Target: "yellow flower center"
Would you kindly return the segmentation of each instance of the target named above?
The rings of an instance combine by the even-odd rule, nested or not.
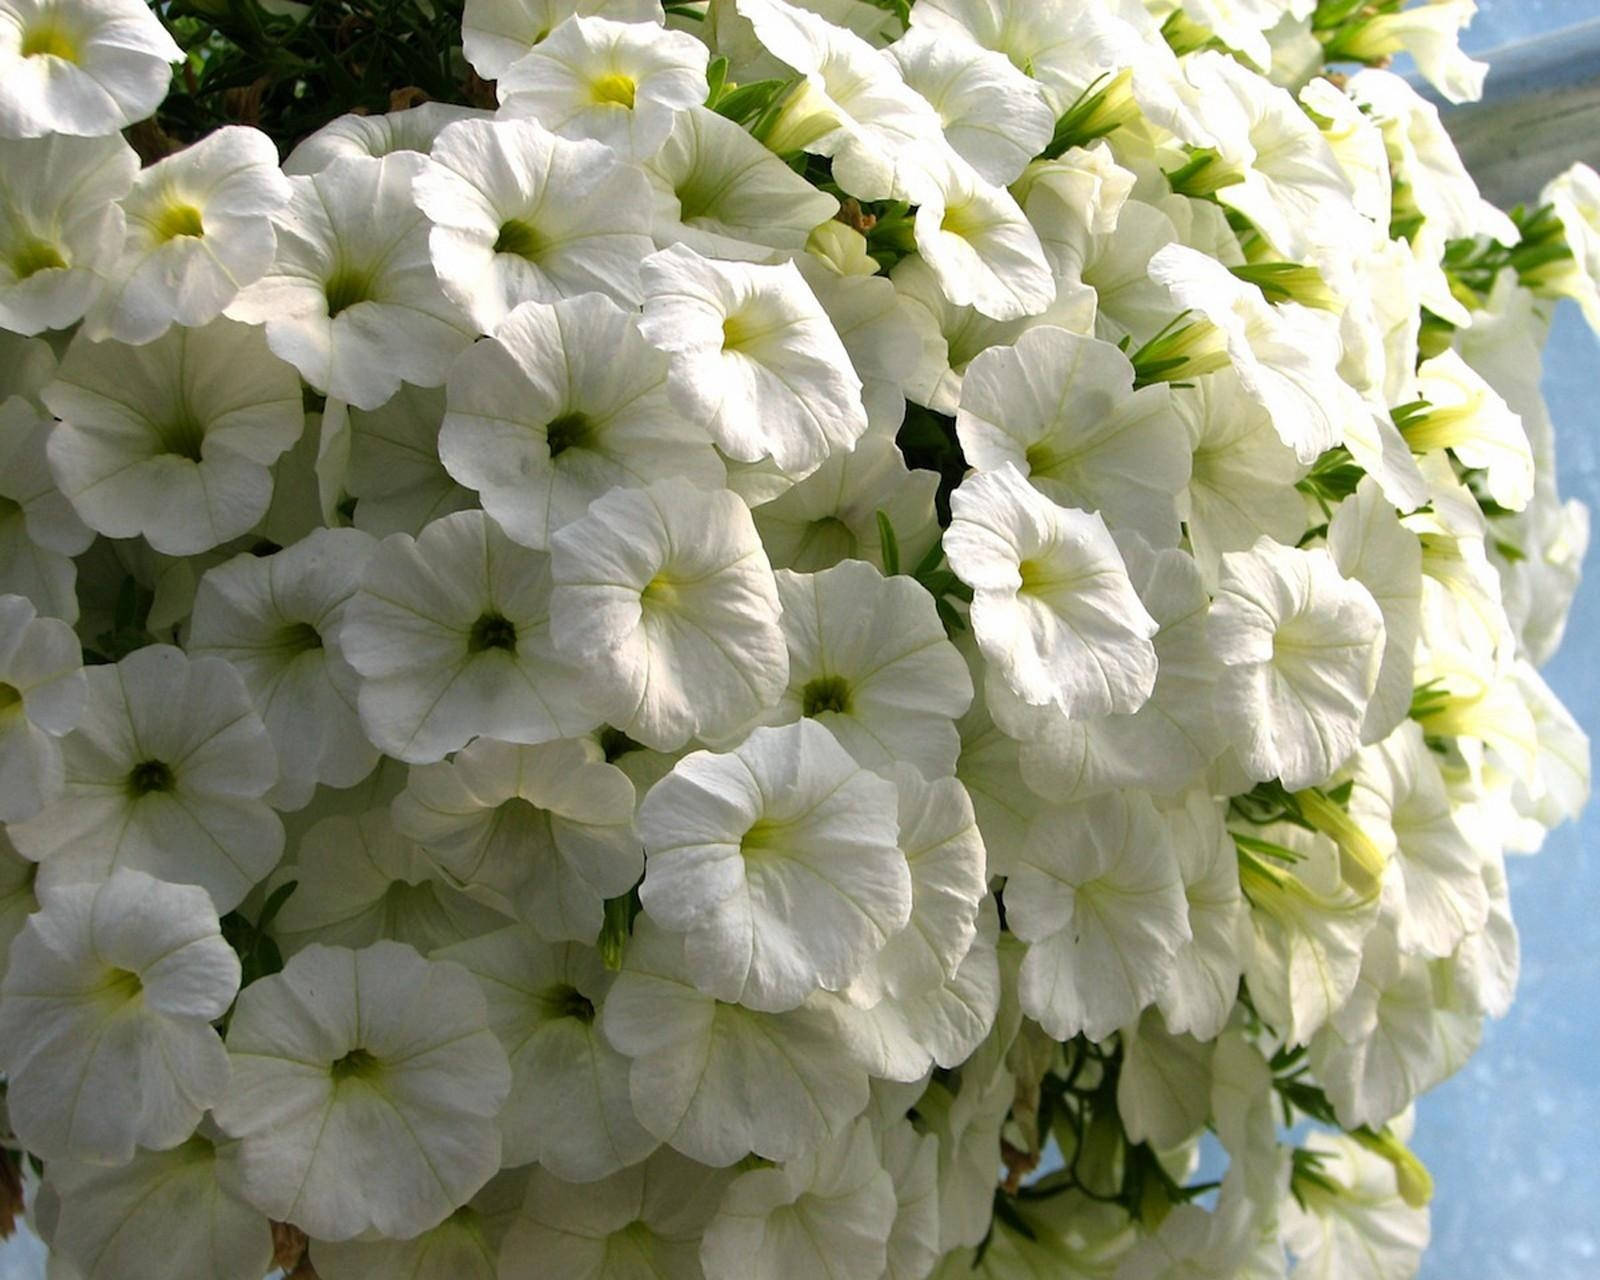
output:
[[[200,211],[192,205],[180,202],[171,202],[163,209],[154,224],[154,234],[159,241],[164,243],[180,237],[201,237],[204,233]]]
[[[8,264],[17,280],[27,279],[40,271],[65,268],[68,264],[57,245],[36,237],[28,237],[13,248],[7,256]]]
[[[609,73],[596,78],[591,85],[591,95],[595,104],[610,104],[632,109],[635,103],[636,83],[632,77],[619,73]]]
[[[76,43],[66,31],[54,24],[47,23],[24,32],[20,50],[22,57],[54,57],[73,64],[78,63],[78,51]]]

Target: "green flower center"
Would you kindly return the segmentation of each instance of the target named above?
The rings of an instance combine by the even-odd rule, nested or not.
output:
[[[635,103],[636,82],[632,77],[618,73],[608,73],[597,78],[591,85],[591,96],[595,104],[610,104],[632,109]]]
[[[793,555],[790,567],[803,572],[815,571],[829,567],[844,559],[857,557],[858,539],[849,526],[836,516],[827,516],[811,521],[805,526],[800,543]]]
[[[194,205],[174,202],[167,205],[154,223],[154,233],[157,239],[163,243],[181,237],[199,238],[205,233],[200,212]]]
[[[176,780],[170,767],[160,760],[150,759],[136,764],[127,776],[126,785],[129,795],[135,800],[154,793],[171,791],[175,788]]]
[[[111,1002],[119,1004],[128,1002],[136,998],[142,993],[143,985],[140,976],[135,972],[118,967],[109,970],[100,990]]]
[[[498,612],[486,612],[472,624],[468,641],[468,653],[475,654],[490,650],[501,650],[514,653],[517,645],[517,632],[514,624]]]
[[[513,218],[503,223],[493,248],[495,253],[513,255],[535,263],[549,246],[546,238],[529,222]]]
[[[568,449],[583,446],[593,433],[593,426],[583,413],[573,412],[561,415],[547,425],[546,432],[549,456],[553,459]]]
[[[783,832],[785,824],[764,819],[758,819],[744,834],[740,842],[740,852],[745,859],[758,859],[770,852],[777,846]]]
[[[70,63],[78,63],[78,52],[76,42],[59,26],[47,23],[24,32],[20,48],[21,57],[37,57],[44,56],[55,57]]]
[[[378,1074],[381,1069],[381,1063],[374,1055],[362,1048],[355,1048],[330,1065],[330,1075],[337,1084],[352,1079],[369,1080]]]
[[[671,609],[678,603],[679,595],[676,585],[664,575],[657,575],[646,585],[641,594],[641,604],[658,608]]]
[[[12,249],[8,257],[8,264],[17,280],[27,279],[41,271],[67,268],[67,262],[56,245],[36,237],[28,237]]]
[[[196,463],[202,462],[205,427],[190,413],[184,411],[174,420],[156,429],[165,453],[185,458]]]
[[[971,239],[983,226],[981,212],[969,204],[961,204],[947,207],[941,220],[940,229],[964,239]]]
[[[717,174],[702,171],[697,168],[689,173],[675,191],[680,207],[679,219],[686,223],[693,219],[710,213],[729,184]]]
[[[827,675],[815,678],[806,684],[802,691],[802,708],[805,716],[813,717],[826,712],[847,713],[851,706],[851,691],[849,683],[838,675]]]
[[[592,1023],[596,1015],[594,1004],[571,984],[555,984],[541,992],[540,998],[549,1018],[574,1018],[585,1024]]]
[[[322,649],[323,640],[316,628],[309,623],[297,622],[284,627],[279,633],[277,647],[288,652],[291,656]]]
[[[333,319],[350,307],[370,299],[372,281],[368,273],[349,267],[341,267],[333,272],[324,284],[328,316]]]
[[[21,692],[11,684],[0,681],[0,722],[15,712],[20,714],[23,704],[23,700]]]

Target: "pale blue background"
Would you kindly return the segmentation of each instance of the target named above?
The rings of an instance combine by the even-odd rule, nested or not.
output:
[[[1435,1177],[1434,1242],[1422,1265],[1422,1280],[1596,1280],[1600,1275],[1600,941],[1600,811],[1592,805],[1581,824],[1556,831],[1539,856],[1512,860],[1509,870],[1513,909],[1522,934],[1523,968],[1517,1003],[1504,1021],[1487,1026],[1482,1049],[1461,1074],[1419,1102],[1415,1146]],[[1545,383],[1558,431],[1563,496],[1577,496],[1600,514],[1600,349],[1572,306],[1562,305],[1547,353]],[[1590,735],[1600,737],[1600,546],[1591,549],[1564,647],[1544,674]],[[1480,0],[1480,12],[1462,45],[1479,54],[1513,41],[1600,17],[1600,0]],[[42,1274],[42,1251],[36,1241],[17,1239],[0,1248],[0,1280],[33,1280]]]
[[[1505,1020],[1487,1025],[1482,1049],[1462,1073],[1420,1101],[1415,1146],[1435,1176],[1434,1241],[1420,1273],[1425,1280],[1498,1280],[1535,1275],[1540,1280],[1593,1280],[1600,1275],[1600,1098],[1600,917],[1600,805],[1591,805],[1580,824],[1555,831],[1539,856],[1512,860],[1508,868],[1514,915],[1522,932],[1523,970],[1517,1001]],[[1600,515],[1600,347],[1571,304],[1562,304],[1545,358],[1545,388],[1557,426],[1562,495],[1579,497]],[[1593,738],[1600,737],[1600,547],[1591,546],[1563,648],[1544,671],[1548,681]],[[1600,17],[1598,0],[1480,0],[1480,13],[1462,43],[1474,54]]]

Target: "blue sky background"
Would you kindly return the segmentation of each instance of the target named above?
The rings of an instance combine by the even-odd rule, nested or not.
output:
[[[1482,1049],[1461,1073],[1419,1102],[1415,1146],[1435,1177],[1434,1242],[1423,1263],[1422,1280],[1493,1280],[1536,1273],[1538,1280],[1591,1280],[1600,1275],[1600,1049],[1600,866],[1600,806],[1591,805],[1581,824],[1556,831],[1539,856],[1513,859],[1508,869],[1514,914],[1522,933],[1523,967],[1517,1002],[1506,1019],[1486,1027]],[[1570,304],[1562,304],[1546,359],[1545,384],[1558,430],[1563,495],[1579,497],[1600,516],[1600,349]],[[1600,737],[1600,547],[1591,547],[1565,644],[1544,673],[1592,737]],[[1480,0],[1479,16],[1462,43],[1478,55],[1514,41],[1600,17],[1600,0]],[[35,1240],[18,1238],[0,1247],[0,1280],[36,1280],[43,1275],[43,1251]]]

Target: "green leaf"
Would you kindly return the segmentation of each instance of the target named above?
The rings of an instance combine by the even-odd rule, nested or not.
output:
[[[880,538],[885,572],[888,577],[900,574],[900,555],[898,542],[892,524],[884,510],[876,509],[875,516]]]

